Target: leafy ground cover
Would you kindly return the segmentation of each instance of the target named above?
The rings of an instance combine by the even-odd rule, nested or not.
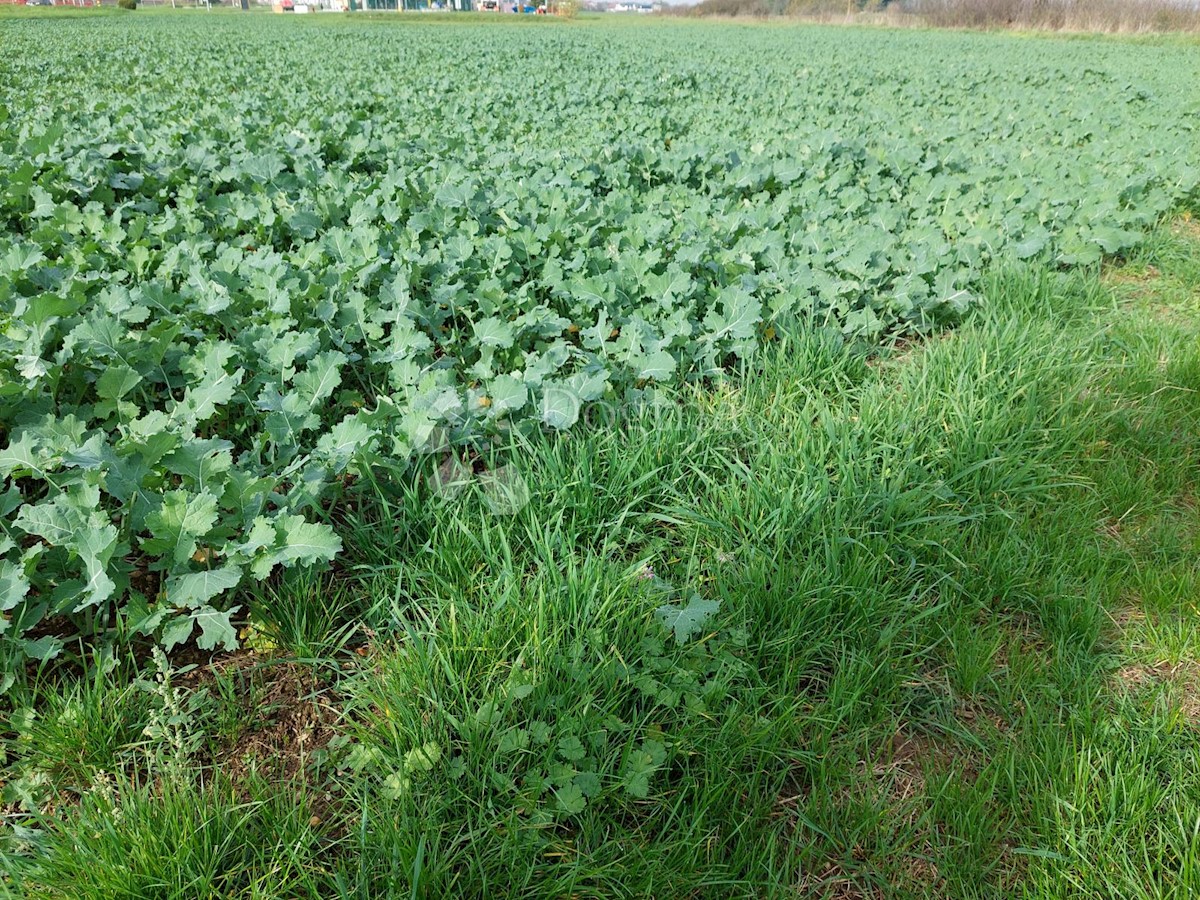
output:
[[[1200,232],[1186,223],[1098,279],[1025,268],[987,279],[981,306],[952,334],[875,358],[817,337],[780,346],[737,386],[693,392],[668,421],[633,419],[524,444],[514,456],[528,502],[505,507],[479,476],[457,493],[388,482],[344,524],[348,568],[337,575],[290,574],[244,596],[257,622],[246,650],[201,665],[98,654],[83,677],[51,667],[10,693],[2,862],[9,894],[21,897],[745,896],[920,897],[1184,897],[1197,890],[1198,718],[1195,471],[1200,450]]]
[[[24,655],[51,657],[71,629],[152,634],[168,648],[195,638],[203,649],[235,647],[236,588],[286,567],[333,561],[343,544],[336,518],[365,474],[405,477],[414,459],[449,450],[469,454],[541,428],[568,429],[595,409],[656,404],[675,386],[711,383],[780,335],[822,330],[867,343],[928,333],[972,307],[986,269],[1017,259],[1072,267],[1127,250],[1163,214],[1197,195],[1196,58],[1189,47],[1012,41],[966,35],[585,26],[402,28],[375,22],[163,17],[13,21],[4,27],[0,211],[6,234],[0,277],[6,321],[0,345],[2,579],[4,627]]]
[[[238,34],[240,70],[230,65],[232,24],[165,16],[2,24],[5,193],[3,420],[6,431],[6,664],[0,890],[19,897],[736,896],[1187,897],[1197,886],[1196,512],[1200,235],[1190,217],[1143,235],[1169,210],[1195,204],[1193,57],[1170,45],[700,26],[495,28],[258,21]],[[139,75],[118,91],[96,75],[117,60]],[[344,93],[323,82],[331,59],[345,62]]]

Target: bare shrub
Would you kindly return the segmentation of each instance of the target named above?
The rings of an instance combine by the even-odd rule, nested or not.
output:
[[[704,0],[696,6],[678,10],[687,15],[761,17],[781,14],[821,22],[850,21],[871,24],[923,26],[975,29],[1001,29],[1131,33],[1144,32],[1200,31],[1200,0]]]
[[[1105,32],[1183,31],[1200,30],[1200,4],[1186,0],[906,0],[903,12],[935,27],[972,28],[1005,28]]]

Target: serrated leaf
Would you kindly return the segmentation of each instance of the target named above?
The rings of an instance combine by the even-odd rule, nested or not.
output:
[[[656,611],[656,616],[663,625],[674,633],[676,643],[684,644],[701,631],[709,618],[719,610],[721,601],[707,600],[693,594],[686,606],[666,605],[659,607]]]
[[[1046,237],[1042,235],[1034,235],[1017,242],[1013,246],[1015,255],[1020,259],[1028,259],[1035,256],[1039,253],[1046,247],[1047,243]]]
[[[196,552],[197,539],[207,534],[216,523],[218,516],[217,497],[205,490],[196,494],[182,489],[166,492],[159,508],[147,516],[146,523],[153,537],[142,541],[143,548],[149,553],[166,557],[175,565],[185,562]]]
[[[555,793],[560,810],[567,815],[575,815],[583,812],[587,805],[587,800],[581,788],[575,784],[569,784],[563,787],[556,789]]]
[[[342,540],[335,535],[328,525],[307,522],[301,515],[280,517],[277,521],[277,533],[281,541],[280,554],[280,561],[287,565],[293,562],[310,565],[319,561],[329,562],[342,550]]]
[[[195,625],[193,618],[189,615],[179,615],[170,619],[164,629],[160,639],[163,649],[169,652],[174,646],[186,642],[190,637]]]
[[[432,771],[440,761],[442,754],[441,746],[435,742],[428,742],[407,752],[404,758],[404,769],[406,773],[426,773]]]
[[[530,738],[528,730],[513,726],[501,733],[497,746],[497,752],[501,754],[508,754],[520,750],[526,750],[530,744]]]
[[[218,439],[188,439],[162,458],[161,465],[168,471],[190,481],[189,486],[203,492],[207,491],[216,494],[221,490],[220,484],[233,465],[232,453],[233,443]]]
[[[649,794],[650,780],[654,769],[628,770],[622,778],[622,783],[627,793],[631,796],[638,799],[646,799]]]
[[[137,386],[142,380],[142,376],[130,366],[123,364],[109,366],[97,381],[96,388],[99,397],[110,400],[117,400],[122,398]]]
[[[170,413],[171,420],[179,423],[186,429],[190,429],[212,417],[218,408],[227,404],[240,384],[245,373],[240,367],[231,373],[219,368],[206,374],[200,383],[188,387],[183,398]]]
[[[145,596],[133,590],[127,598],[125,608],[125,627],[130,631],[143,635],[152,634],[159,626],[167,615],[168,610],[165,604],[157,604],[152,608]]]
[[[6,446],[0,453],[0,477],[8,478],[16,471],[31,471],[41,474],[42,459],[38,451],[38,442],[32,435],[26,431],[21,433]]]
[[[511,375],[501,375],[493,379],[489,386],[489,394],[491,401],[491,410],[494,415],[509,412],[515,412],[523,408],[528,403],[528,389],[523,381]]]
[[[473,718],[476,724],[483,727],[489,727],[499,722],[501,717],[500,709],[497,703],[493,701],[485,701],[476,711]]]
[[[44,636],[35,640],[25,640],[21,642],[22,650],[28,658],[38,661],[47,661],[58,656],[64,645],[61,639],[51,636]]]
[[[602,785],[601,780],[598,774],[594,772],[580,772],[575,777],[575,785],[579,787],[584,796],[589,798],[597,796],[600,793]]]
[[[675,358],[666,350],[658,350],[641,356],[637,363],[637,375],[638,379],[662,381],[668,379],[673,373],[677,365]]]
[[[195,609],[209,605],[211,601],[221,594],[236,587],[242,576],[242,568],[235,564],[227,564],[221,568],[173,576],[166,581],[166,602],[178,608]]]
[[[328,398],[341,382],[341,368],[347,361],[347,357],[339,351],[328,351],[317,355],[312,359],[304,371],[296,375],[293,383],[296,390],[309,407]]]
[[[0,611],[6,611],[14,608],[27,596],[31,584],[25,573],[24,566],[7,560],[0,560]],[[0,632],[6,625],[5,621],[0,619]]]
[[[84,563],[86,579],[82,593],[82,598],[76,606],[76,613],[89,606],[97,606],[111,597],[117,586],[108,574],[107,567],[117,545],[118,535],[117,529],[98,512],[90,516],[86,526],[78,530],[71,547]]]
[[[721,293],[719,300],[719,311],[715,309],[705,317],[704,323],[709,332],[707,336],[709,340],[728,338],[736,340],[747,340],[754,337],[757,325],[761,320],[761,303],[750,294],[738,288],[728,288]]]
[[[381,791],[382,796],[386,799],[393,800],[398,800],[406,794],[411,786],[411,778],[400,772],[391,772],[384,780],[382,784]]]
[[[356,454],[366,450],[375,444],[377,437],[375,429],[359,415],[355,414],[346,417],[318,440],[316,447],[318,452],[327,459],[334,472],[344,471]]]
[[[473,324],[473,330],[476,341],[483,346],[490,346],[498,348],[507,348],[513,345],[515,338],[515,330],[511,324],[494,317],[489,317]]]
[[[59,494],[49,501],[34,505],[26,505],[21,508],[14,522],[15,526],[30,535],[41,537],[51,546],[67,546],[72,542],[75,531],[83,525],[85,520],[85,511],[66,494]]]
[[[564,759],[575,762],[583,759],[586,754],[586,750],[578,737],[571,735],[560,740],[557,749],[558,754]]]
[[[24,499],[19,488],[14,483],[7,491],[0,495],[0,518],[6,517],[23,504]]]
[[[212,650],[218,647],[227,651],[231,651],[237,648],[237,633],[230,621],[231,615],[241,608],[236,606],[228,610],[219,611],[211,607],[204,607],[194,612],[191,617],[200,627],[201,632],[197,639],[197,646],[203,650]]]

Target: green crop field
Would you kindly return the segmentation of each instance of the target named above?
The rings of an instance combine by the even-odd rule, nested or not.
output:
[[[1194,486],[1200,447],[1200,60],[1195,42],[677,22],[398,15],[374,17],[16,10],[0,19],[0,895],[35,898],[620,897],[1185,897],[1200,890],[1200,514]]]

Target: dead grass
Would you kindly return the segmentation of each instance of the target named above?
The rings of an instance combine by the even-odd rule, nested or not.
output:
[[[900,370],[907,367],[917,360],[934,351],[938,346],[955,340],[956,334],[954,330],[949,329],[918,337],[900,337],[891,344],[881,348],[867,358],[867,366],[874,368]]]
[[[887,879],[890,884],[901,882],[918,889],[926,896],[944,896],[945,882],[937,864],[937,834],[931,819],[931,805],[927,792],[929,776],[954,771],[966,778],[974,778],[975,769],[953,741],[901,726],[879,747],[877,752],[859,763],[859,778],[842,792],[839,805],[880,804],[887,808],[887,818],[892,829],[913,834],[908,849],[887,866]],[[865,872],[872,872],[872,865],[868,852],[861,846],[844,847],[845,857],[829,858],[817,869],[803,873],[795,887],[797,896],[841,900],[876,900],[891,895],[874,883],[871,875],[857,874],[846,869],[845,858],[863,862]],[[806,803],[808,790],[779,800],[780,815]]]
[[[190,673],[188,678],[194,689],[213,685],[217,678],[232,679],[237,686],[238,710],[247,726],[214,748],[208,762],[239,787],[248,783],[252,775],[280,785],[307,783],[314,752],[324,749],[335,736],[341,719],[339,694],[312,667],[289,661],[275,661],[250,651],[242,651],[220,657]]]
[[[320,683],[310,669],[293,663],[275,667],[254,729],[244,734],[219,757],[219,766],[237,782],[244,781],[251,772],[267,776],[278,782],[306,781],[312,753],[326,747],[335,734],[340,715],[337,694]]]
[[[1170,228],[1172,234],[1190,241],[1200,242],[1200,218],[1195,217],[1189,213],[1185,213],[1175,219]]]
[[[817,872],[804,874],[796,887],[796,895],[803,898],[821,898],[829,900],[881,900],[885,896],[880,889],[875,887],[864,888],[854,879],[846,875],[840,864],[831,860],[824,868]]]
[[[904,5],[907,11],[934,27],[1003,29],[1041,31],[1127,33],[1155,33],[1200,30],[1200,11],[1171,0],[912,0]]]
[[[976,764],[955,741],[900,726],[872,758],[860,762],[861,779],[845,790],[841,802],[847,806],[859,803],[880,804],[886,808],[889,827],[905,834],[906,849],[887,864],[886,881],[894,887],[902,884],[929,897],[945,896],[946,884],[937,862],[939,840],[928,791],[930,778],[951,773],[960,778],[971,780],[976,776]],[[872,900],[890,895],[864,877],[854,877],[839,859],[828,859],[820,869],[804,875],[796,887],[799,896],[839,898],[843,900]],[[863,847],[849,847],[846,852],[855,860],[866,859]],[[793,797],[781,803],[792,806],[804,797]]]
[[[1110,675],[1110,689],[1116,697],[1154,702],[1163,695],[1187,722],[1200,727],[1200,659],[1154,659],[1151,648],[1146,646],[1139,635],[1144,631],[1149,617],[1141,605],[1140,598],[1133,594],[1122,607],[1109,613],[1112,624],[1110,642],[1117,655],[1127,661]],[[1136,659],[1140,655],[1151,659]]]
[[[1185,660],[1174,663],[1161,661],[1149,664],[1139,663],[1123,666],[1113,674],[1114,689],[1120,696],[1143,697],[1163,690],[1172,706],[1191,726],[1200,727],[1200,661]]]
[[[1147,34],[1200,31],[1200,7],[1190,7],[1176,0],[907,0],[884,4],[876,0],[869,0],[864,4],[842,0],[705,0],[696,6],[669,10],[668,14],[742,19],[786,16],[823,24],[867,25],[894,28],[917,27],[1028,32]]]
[[[1138,626],[1145,621],[1146,617],[1145,613],[1141,607],[1140,600],[1135,594],[1129,598],[1129,604],[1109,612],[1109,617],[1119,636],[1127,634],[1130,630]]]
[[[923,798],[926,784],[926,768],[933,767],[943,769],[953,765],[953,757],[944,745],[927,735],[914,732],[901,727],[892,737],[884,749],[884,753],[870,766],[871,774],[883,788],[883,792],[892,806],[909,807],[916,800]]]
[[[1161,270],[1152,265],[1137,267],[1122,264],[1104,267],[1103,277],[1109,284],[1121,287],[1130,286],[1136,289],[1151,287],[1155,286],[1162,276]]]

